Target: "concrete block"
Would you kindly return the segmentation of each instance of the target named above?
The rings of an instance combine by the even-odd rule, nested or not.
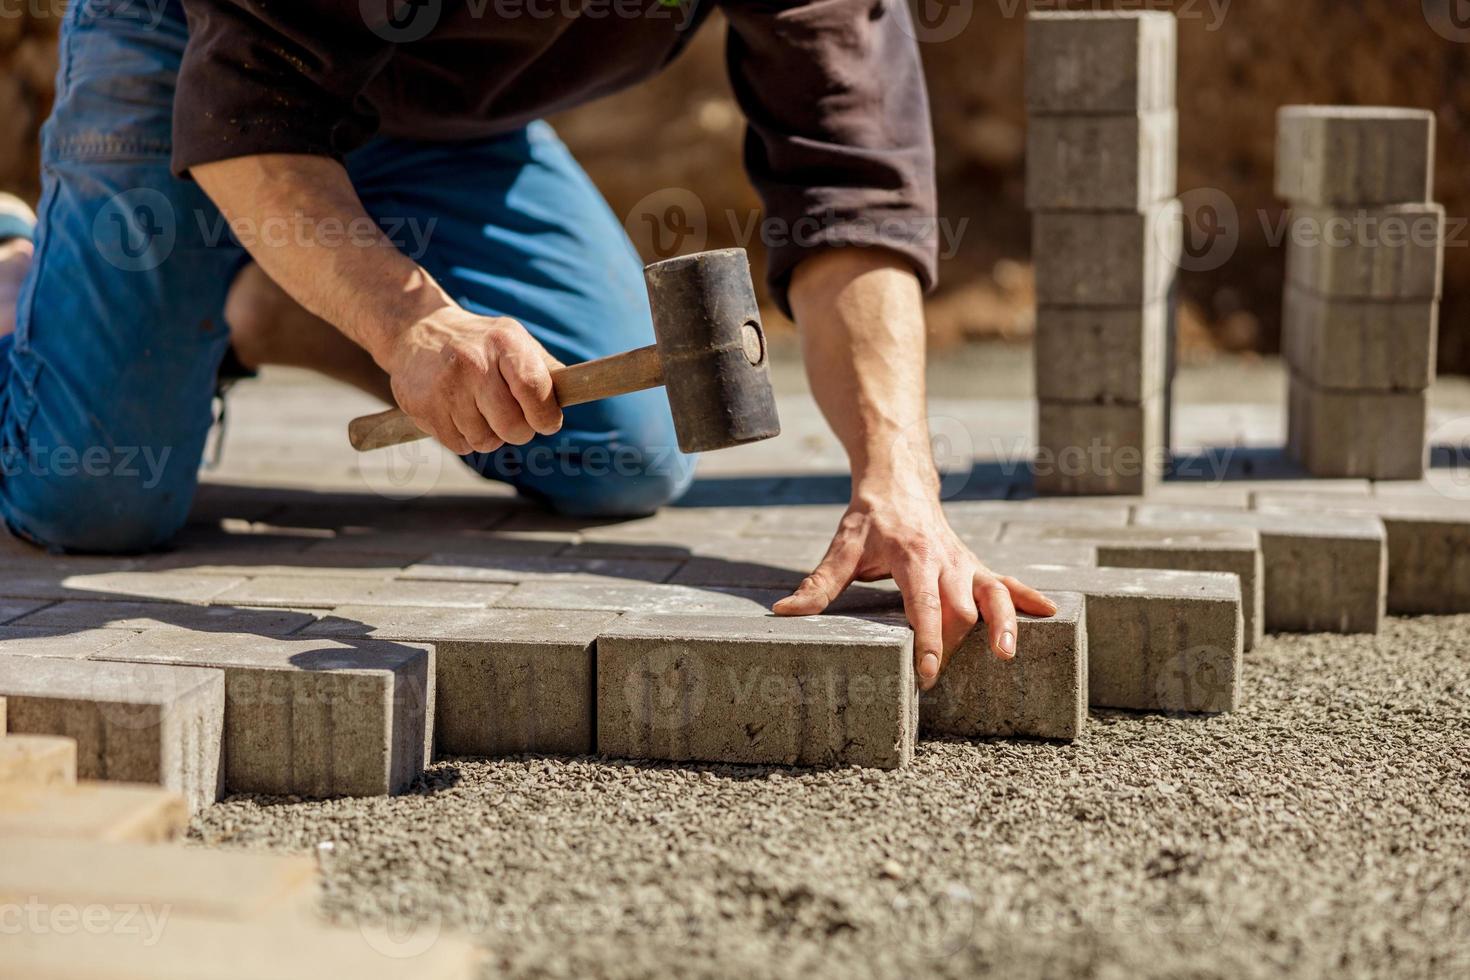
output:
[[[693,615],[698,614],[767,616],[774,603],[789,593],[782,589],[754,589],[734,587],[698,587],[664,584],[634,583],[623,584],[547,581],[522,583],[500,600],[498,608],[565,610],[595,610],[670,615]]]
[[[1433,198],[1435,117],[1431,111],[1403,108],[1293,105],[1277,110],[1276,196],[1297,205],[1354,205],[1424,203]]]
[[[757,620],[745,617],[624,617],[598,640],[598,752],[611,756],[750,764],[841,765],[898,768],[910,762],[918,719],[911,632],[905,627],[838,617]]]
[[[1288,450],[1310,472],[1321,477],[1358,477],[1382,480],[1417,480],[1425,476],[1428,454],[1427,429],[1428,404],[1426,392],[1338,391],[1319,388],[1294,375],[1289,382],[1288,407]]]
[[[58,630],[95,628],[131,630],[170,628],[209,632],[248,633],[271,636],[292,634],[315,620],[311,614],[295,610],[146,602],[62,601],[17,620],[14,625]]]
[[[1331,389],[1398,391],[1418,391],[1428,388],[1435,379],[1439,307],[1436,300],[1414,300],[1378,302],[1327,298],[1290,285],[1285,290],[1283,334],[1283,353],[1294,372],[1317,387]]]
[[[350,553],[330,554],[307,550],[284,556],[278,553],[251,554],[236,548],[227,550],[194,549],[151,556],[142,560],[145,570],[212,577],[227,577],[239,580],[250,578],[279,577],[390,579],[398,575],[409,562],[409,558],[377,554]]]
[[[406,564],[427,559],[432,554],[442,552],[529,556],[551,556],[566,545],[560,539],[511,535],[482,530],[458,530],[426,531],[422,529],[389,529],[365,528],[339,534],[311,545],[306,551],[307,556],[333,560],[356,558],[367,559],[376,558],[380,564],[392,558]]]
[[[0,840],[20,838],[45,839],[85,839],[101,841],[150,843],[171,840],[182,834],[189,821],[189,808],[183,796],[175,792],[150,785],[84,780],[70,786],[15,784],[0,787]],[[7,967],[14,965],[15,946],[7,947]]]
[[[1044,401],[1140,404],[1161,394],[1165,386],[1167,338],[1172,326],[1170,305],[1160,300],[1141,307],[1107,308],[1038,308],[1036,324],[1035,353],[1037,398]]]
[[[1338,513],[1381,518],[1387,533],[1387,611],[1398,615],[1470,613],[1470,507],[1464,502],[1430,494],[1420,496],[1347,498],[1337,494],[1287,493],[1260,493],[1255,496],[1255,506],[1263,512],[1312,510],[1326,514]]]
[[[1168,453],[1164,442],[1162,398],[1152,398],[1140,405],[1075,403],[1043,401],[1039,403],[1037,455],[1033,468],[1034,485],[1038,493],[1056,495],[1143,494],[1161,479]]]
[[[433,644],[436,662],[435,729],[439,753],[462,756],[491,756],[531,752],[581,756],[595,752],[595,673],[594,644],[599,633],[618,618],[616,613],[554,610],[448,610],[437,608],[344,606],[334,610],[304,634],[342,639],[358,637]]]
[[[1077,592],[1086,596],[1088,702],[1093,706],[1139,710],[1214,713],[1233,710],[1238,706],[1243,640],[1240,582],[1234,575],[1209,572],[1184,572],[1118,568],[1075,568],[1040,564],[1015,571],[1019,578],[1044,592]]]
[[[747,523],[743,537],[769,540],[778,539],[783,540],[783,552],[797,546],[793,538],[817,538],[822,549],[831,542],[847,509],[845,505],[820,505],[772,505],[754,509],[755,516]],[[972,512],[966,509],[979,502],[968,501],[961,503],[945,503],[944,508],[946,516],[956,530],[963,530],[972,540],[993,540],[1000,530],[1000,523],[982,512]],[[704,551],[711,554],[720,552],[720,543],[711,541]],[[986,501],[983,503],[998,503],[1002,501]]]
[[[236,584],[237,580],[225,576],[213,577],[133,571],[121,571],[90,573],[71,573],[64,568],[52,569],[25,564],[15,568],[0,568],[0,597],[53,600],[72,599],[126,599],[183,602],[205,602]]]
[[[1029,13],[1026,34],[1026,104],[1029,113],[1130,113],[1172,108],[1175,103],[1177,26],[1172,14],[1157,12],[1081,12],[1047,11]]]
[[[1032,220],[1032,247],[1036,260],[1036,289],[1038,306],[1077,307],[1139,306],[1172,297],[1182,254],[1182,208],[1176,199],[1137,213],[1036,212]]]
[[[1099,566],[1227,573],[1237,575],[1241,583],[1244,649],[1250,651],[1263,638],[1264,566],[1259,532],[1252,528],[1206,528],[1189,532],[1146,527],[1107,528],[1019,524],[1008,525],[1001,539],[1005,545],[1015,541],[1052,542],[1068,545],[1089,544],[1096,548]]]
[[[170,671],[192,666],[215,668],[224,677],[224,785],[226,792],[320,797],[385,795],[403,791],[421,771],[431,756],[434,689],[433,649],[426,645],[367,640],[286,639],[164,630],[141,634],[98,656],[134,665],[166,665]]]
[[[0,625],[13,622],[37,610],[45,607],[48,603],[43,600],[29,600],[17,599],[15,600],[0,600]]]
[[[62,626],[36,626],[16,624],[0,627],[0,656],[11,657],[29,656],[81,660],[126,640],[130,635],[127,631],[112,629],[90,629]]]
[[[154,784],[181,794],[195,811],[216,801],[220,794],[221,728],[224,706],[224,676],[216,670],[38,657],[0,656],[0,693],[6,696],[10,733],[69,737],[77,742],[77,772],[82,779]]]
[[[1066,524],[1124,527],[1130,522],[1131,504],[1112,496],[1100,496],[1090,499],[1037,497],[1002,501],[963,502],[946,505],[945,510],[954,527],[960,527],[962,521],[989,521],[996,527],[995,539],[999,540],[1001,527],[1017,523]]]
[[[280,577],[266,576],[245,581],[224,591],[214,600],[216,604],[283,607],[303,609],[322,608],[330,609],[341,605],[387,605],[440,606],[450,608],[481,608],[491,605],[509,590],[509,586],[476,581],[410,581],[399,579],[368,579],[333,577]]]
[[[1339,209],[1299,207],[1292,210],[1288,232],[1286,264],[1288,282],[1316,294],[1337,299],[1390,300],[1438,300],[1442,294],[1445,212],[1439,203]]]
[[[438,936],[421,951],[414,945],[413,959],[406,966],[403,937],[385,928],[330,928],[308,922],[224,921],[180,914],[167,916],[156,942],[146,942],[138,935],[116,930],[51,930],[22,934],[7,951],[7,966],[13,966],[17,976],[45,977],[49,980],[255,980],[318,980],[322,976],[339,975],[359,980],[397,980],[410,975],[417,980],[470,980],[478,975],[483,955],[470,941],[447,935]]]
[[[55,736],[14,734],[0,737],[0,787],[10,784],[21,783],[44,785],[70,785],[76,783],[77,769],[77,748],[74,739]]]
[[[1312,632],[1375,633],[1380,629],[1385,608],[1387,573],[1386,536],[1382,522],[1373,516],[1334,515],[1304,510],[1277,513],[1152,505],[1135,507],[1135,524],[1195,531],[1208,527],[1250,527],[1260,532],[1264,569],[1264,623],[1266,632]]]
[[[170,914],[234,921],[282,916],[309,916],[318,888],[316,862],[313,858],[171,845],[68,839],[0,839],[0,895],[19,896],[41,904],[149,906],[168,909]]]
[[[618,559],[530,556],[458,553],[433,554],[426,561],[409,566],[399,578],[406,580],[458,583],[482,582],[515,584],[528,581],[567,580],[664,582],[679,568],[680,560]]]
[[[920,723],[923,733],[981,737],[995,736],[1071,740],[1081,735],[1086,719],[1088,696],[1087,637],[1083,596],[1058,592],[1051,596],[1059,607],[1057,615],[1043,619],[1022,614],[1018,618],[1018,657],[1008,661],[993,656],[982,624],[951,657],[935,688],[920,695]]]
[[[1143,211],[1175,196],[1177,189],[1177,114],[1173,108],[1140,114],[1105,115],[1032,116],[1028,122],[1026,161],[1026,207],[1034,211]]]

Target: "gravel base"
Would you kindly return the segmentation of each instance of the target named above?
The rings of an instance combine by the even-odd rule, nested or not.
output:
[[[564,976],[921,974],[962,977],[1305,976],[1470,977],[1470,616],[1391,620],[1378,638],[1272,637],[1248,658],[1244,709],[1223,718],[1181,718],[1095,712],[1085,740],[1071,746],[1016,742],[924,742],[913,766],[901,772],[789,770],[523,758],[499,761],[450,760],[433,766],[410,796],[311,803],[236,797],[197,816],[190,836],[208,844],[319,852],[326,877],[325,912],[337,922],[393,920],[407,954],[447,928],[466,932],[493,951],[486,975]]]

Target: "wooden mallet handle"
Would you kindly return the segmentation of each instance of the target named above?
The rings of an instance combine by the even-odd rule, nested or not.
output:
[[[555,370],[550,373],[558,405],[566,407],[660,386],[663,382],[663,369],[656,345],[649,346]],[[428,436],[401,409],[395,408],[351,420],[348,427],[349,440],[356,450],[365,451],[411,442]]]

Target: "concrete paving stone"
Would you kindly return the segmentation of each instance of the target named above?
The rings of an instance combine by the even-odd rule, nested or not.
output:
[[[847,509],[845,504],[832,505],[784,506],[763,507],[754,510],[755,515],[745,528],[744,537],[760,539],[817,538],[825,544],[832,540]],[[999,530],[999,522],[987,516],[977,516],[964,509],[968,504],[946,503],[944,507],[947,518],[956,530],[963,529],[970,538],[980,540],[992,539]]]
[[[204,576],[225,576],[237,579],[265,577],[314,577],[388,579],[400,573],[411,561],[407,558],[379,555],[318,552],[310,549],[284,556],[278,553],[264,553],[252,555],[241,548],[227,551],[183,551],[154,556],[144,560],[144,570]],[[324,539],[322,545],[332,539]]]
[[[73,660],[0,654],[0,693],[7,698],[8,728],[11,733],[70,737],[76,741],[78,776],[89,779],[155,784],[183,795],[193,811],[213,803],[220,797],[225,678],[219,670],[91,660]],[[124,641],[101,652],[108,655],[135,638],[134,634],[122,634]]]
[[[1293,371],[1320,388],[1360,390],[1421,391],[1434,382],[1438,330],[1439,304],[1434,299],[1378,302],[1327,298],[1290,285],[1285,290],[1283,334],[1283,353]]]
[[[1376,633],[1381,628],[1386,604],[1387,570],[1386,534],[1382,522],[1373,516],[1338,515],[1306,510],[1270,513],[1160,505],[1145,505],[1135,508],[1134,520],[1137,525],[1197,531],[1209,527],[1252,527],[1260,533],[1264,570],[1264,626],[1266,633],[1299,632]]]
[[[439,753],[460,756],[492,756],[530,752],[563,755],[586,755],[595,751],[594,644],[599,633],[618,618],[614,612],[521,609],[451,610],[436,608],[342,606],[307,630],[307,636],[358,637],[433,644],[436,663],[436,708],[434,725]]]
[[[400,577],[403,581],[517,584],[521,582],[555,580],[664,582],[668,579],[682,563],[677,560],[577,558],[464,553],[436,553],[423,562],[410,565]]]
[[[1168,452],[1164,440],[1164,412],[1162,398],[1153,398],[1140,405],[1107,405],[1043,401],[1038,406],[1037,458],[1034,467],[1034,485],[1038,493],[1064,496],[1112,494],[1144,494],[1162,478]]]
[[[405,944],[403,937],[385,928],[332,928],[308,922],[226,921],[177,914],[159,923],[161,933],[154,942],[143,941],[152,931],[140,927],[129,934],[117,930],[35,931],[18,936],[6,955],[19,976],[75,980],[237,980],[320,980],[321,976],[339,975],[357,980],[398,980],[409,975],[418,980],[470,980],[478,975],[484,956],[470,941],[447,934],[439,935],[420,952],[417,943]],[[412,959],[405,959],[404,948],[413,948]]]
[[[1335,494],[1285,493],[1261,493],[1255,495],[1255,505],[1261,512],[1312,510],[1327,513],[1349,513],[1380,518],[1386,528],[1388,568],[1387,611],[1397,615],[1470,613],[1470,503],[1433,494],[1417,497],[1407,496],[1343,497]]]
[[[1077,592],[1086,596],[1087,649],[1089,702],[1092,706],[1151,711],[1218,713],[1238,708],[1243,641],[1240,582],[1236,576],[1222,573],[1120,568],[1081,568],[1039,564],[1015,571],[1018,577],[1044,592]]]
[[[455,608],[482,608],[493,604],[509,590],[508,585],[476,581],[411,581],[402,579],[386,580],[340,577],[264,576],[250,579],[228,589],[215,598],[215,603],[227,605],[285,607],[304,609],[332,608],[343,604],[441,606]]]
[[[88,629],[71,626],[38,626],[14,624],[0,627],[0,656],[30,656],[81,660],[126,640],[130,633],[117,629]]]
[[[768,616],[775,602],[789,594],[788,589],[757,589],[733,587],[696,587],[667,584],[630,583],[625,584],[558,581],[543,581],[519,584],[496,604],[501,608],[642,612],[653,614],[694,614]]]
[[[1288,383],[1288,449],[1308,471],[1324,477],[1357,477],[1381,480],[1415,480],[1424,478],[1428,461],[1428,405],[1427,392],[1337,391],[1320,388],[1294,375]]]
[[[225,576],[213,577],[160,572],[128,571],[93,573],[73,573],[67,565],[48,572],[24,567],[0,569],[0,597],[55,600],[68,599],[128,599],[185,602],[205,602],[236,584],[238,580]]]
[[[0,841],[18,839],[82,839],[99,841],[150,843],[173,840],[184,832],[189,820],[189,808],[182,794],[151,785],[83,780],[69,786],[14,784],[0,787]],[[73,969],[69,972],[37,974],[18,971],[17,976],[61,976],[78,978],[94,975]],[[15,968],[20,945],[8,941],[6,952],[6,968]],[[77,935],[66,935],[66,939],[75,941]]]
[[[1252,650],[1264,637],[1264,565],[1259,532],[1253,528],[1205,528],[1187,532],[1167,529],[1133,526],[1122,528],[1017,524],[1008,526],[1002,536],[1002,544],[1024,541],[1095,545],[1098,566],[1185,571],[1223,572],[1237,575],[1241,582],[1244,650]]]
[[[420,561],[437,552],[467,552],[503,555],[551,556],[564,546],[560,540],[512,535],[502,535],[486,530],[429,531],[411,530],[375,530],[362,529],[343,533],[314,543],[307,550],[307,555],[323,558],[355,557],[368,563],[408,565],[415,561]],[[384,559],[390,557],[400,561],[390,563]]]
[[[1025,103],[1029,114],[1062,113],[1132,113],[1171,108],[1175,105],[1177,26],[1172,14],[1157,12],[1098,12],[1034,11],[1027,16]]]
[[[194,631],[244,633],[277,636],[295,633],[316,620],[311,614],[297,610],[146,602],[63,601],[52,604],[17,621],[12,625],[48,629],[78,629],[99,628],[134,630],[180,628]]]
[[[1178,118],[1174,108],[1150,112],[1125,115],[1039,115],[1030,117],[1027,124],[1025,195],[1027,208],[1034,211],[1143,211],[1177,194]]]
[[[42,904],[166,907],[171,914],[231,921],[290,916],[296,918],[312,915],[318,886],[316,861],[312,857],[231,851],[178,845],[34,838],[0,840],[0,895],[21,896]]]
[[[945,505],[945,511],[956,528],[965,522],[994,522],[998,539],[1001,526],[1017,523],[1073,524],[1125,526],[1129,523],[1131,511],[1130,503],[1116,496],[1103,495],[1061,498],[1041,497],[1001,501],[960,502]]]
[[[223,784],[226,792],[322,797],[390,795],[404,791],[431,758],[435,691],[434,652],[432,646],[372,640],[289,639],[162,630],[140,634],[100,655],[110,661],[176,670],[185,667],[214,668],[223,675]]]
[[[1403,108],[1293,105],[1280,108],[1277,115],[1276,196],[1296,205],[1345,205],[1423,203],[1433,198],[1435,119],[1433,111]]]
[[[1035,212],[1032,219],[1033,250],[1036,257],[1036,299],[1039,307],[1134,307],[1169,298],[1173,293],[1182,253],[1182,209],[1177,198],[1136,213]]]
[[[905,627],[841,617],[771,618],[637,615],[621,618],[598,639],[597,700],[598,752],[609,756],[747,764],[840,765],[898,768],[911,761],[918,721],[911,632]]]
[[[1379,300],[1438,300],[1442,294],[1445,212],[1442,204],[1423,204],[1333,209],[1298,207],[1291,211],[1286,258],[1287,281],[1316,295],[1342,299]]]
[[[1092,402],[1138,404],[1159,395],[1165,386],[1167,338],[1172,325],[1170,305],[1162,300],[1139,307],[1109,308],[1039,308],[1036,313],[1035,357],[1037,398],[1044,401]]]
[[[1018,657],[1002,661],[991,652],[983,625],[973,632],[949,660],[934,689],[920,695],[920,724],[922,733],[980,737],[995,736],[1071,740],[1083,734],[1088,706],[1087,640],[1084,598],[1079,594],[1057,593],[1052,597],[1060,606],[1056,615],[1044,619],[1021,614],[1018,618]]]
[[[11,623],[48,605],[48,600],[30,600],[18,599],[16,600],[0,600],[0,625]]]
[[[77,749],[75,740],[66,737],[18,734],[7,735],[0,731],[0,793],[4,786],[19,783],[46,785],[71,785],[77,781]],[[0,882],[0,893],[4,892],[3,882]]]

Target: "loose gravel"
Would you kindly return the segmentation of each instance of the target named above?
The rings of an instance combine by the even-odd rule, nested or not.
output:
[[[1243,710],[1213,719],[1095,712],[1087,736],[1076,744],[928,741],[905,771],[815,771],[531,758],[441,761],[405,797],[315,802],[237,796],[198,815],[190,835],[204,844],[318,853],[324,872],[323,911],[336,922],[389,922],[405,956],[452,928],[491,950],[485,976],[790,976],[899,975],[1031,977],[1470,977],[1470,616],[1390,620],[1380,637],[1274,636],[1247,658]]]

